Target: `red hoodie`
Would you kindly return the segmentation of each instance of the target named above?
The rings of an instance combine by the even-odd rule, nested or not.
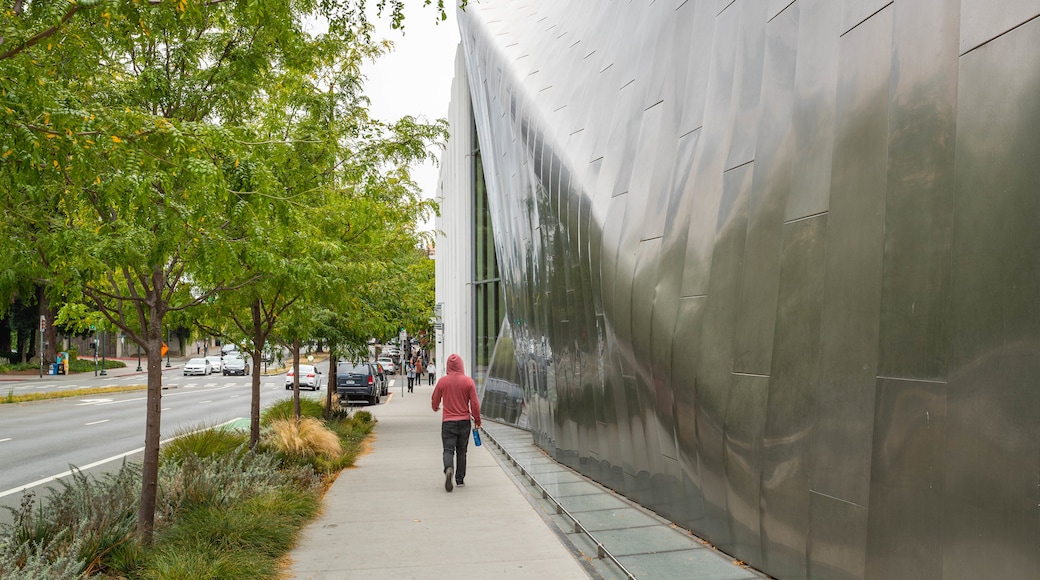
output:
[[[439,411],[443,399],[442,421],[469,420],[472,414],[476,427],[481,426],[480,407],[476,392],[474,381],[464,373],[464,367],[462,359],[456,354],[451,354],[447,360],[446,373],[437,382],[432,397],[432,411]]]

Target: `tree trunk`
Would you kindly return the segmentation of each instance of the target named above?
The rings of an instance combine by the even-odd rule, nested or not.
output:
[[[153,304],[147,329],[147,370],[148,382],[146,408],[146,426],[144,452],[142,471],[142,490],[138,518],[138,534],[144,546],[150,545],[152,541],[157,496],[159,455],[161,428],[162,364],[162,316]]]
[[[301,416],[299,380],[300,380],[299,362],[300,356],[300,342],[299,338],[296,338],[293,343],[293,370],[294,374],[293,389],[294,417],[298,418]]]
[[[263,345],[266,341],[266,334],[262,331],[261,310],[259,298],[252,303],[251,308],[253,331],[252,343],[253,349],[251,364],[252,370],[251,393],[250,428],[250,440],[249,445],[251,450],[255,451],[259,441],[260,395],[261,373],[260,368]]]
[[[57,344],[57,333],[54,324],[55,314],[45,294],[43,286],[39,286],[38,293],[39,315],[45,317],[46,323],[46,327],[44,333],[44,341],[48,346],[40,348],[39,351],[44,356],[44,362],[56,360]]]

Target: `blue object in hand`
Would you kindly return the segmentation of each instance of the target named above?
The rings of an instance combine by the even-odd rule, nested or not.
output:
[[[482,443],[481,440],[478,428],[474,428],[473,431],[473,437],[475,445],[476,446],[481,446]]]

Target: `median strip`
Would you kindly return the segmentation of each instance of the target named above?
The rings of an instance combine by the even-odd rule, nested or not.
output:
[[[128,392],[143,390],[147,389],[147,385],[129,385],[125,386],[103,387],[90,388],[84,387],[75,390],[71,390],[48,392],[38,392],[18,394],[14,394],[13,390],[9,391],[6,396],[0,396],[0,404],[11,403],[19,403],[43,400],[65,398],[80,397],[97,394],[102,394]]]

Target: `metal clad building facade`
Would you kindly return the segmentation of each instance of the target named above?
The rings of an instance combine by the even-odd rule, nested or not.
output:
[[[526,421],[537,443],[558,459],[710,540],[721,549],[779,578],[1038,578],[1040,570],[1040,100],[1040,0],[680,0],[665,2],[472,1],[458,17],[512,349]],[[438,245],[438,294],[446,254]]]

